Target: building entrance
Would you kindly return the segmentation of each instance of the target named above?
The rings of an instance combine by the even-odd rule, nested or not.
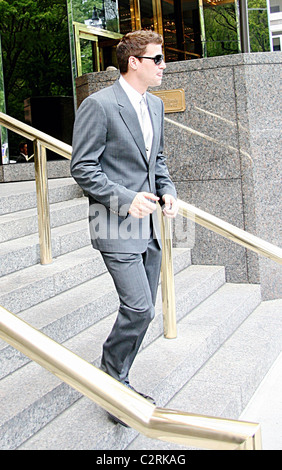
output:
[[[71,18],[71,34],[73,34],[73,46],[75,61],[77,65],[76,76],[93,71],[105,70],[109,65],[116,66],[114,49],[120,37],[130,31],[140,29],[152,29],[160,33],[164,38],[164,50],[166,62],[187,60],[217,55],[231,54],[240,52],[240,41],[238,0],[68,0],[69,14]]]

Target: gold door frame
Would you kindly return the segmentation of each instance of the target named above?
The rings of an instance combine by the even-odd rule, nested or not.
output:
[[[131,20],[132,30],[138,30],[142,29],[141,22],[141,17],[140,0],[130,0],[130,4]],[[161,0],[152,0],[153,17],[154,25],[154,30],[163,36],[163,30],[162,13]]]
[[[133,31],[140,30],[141,28],[141,18],[140,5],[139,0],[130,0],[130,5],[131,23],[132,29]]]
[[[153,11],[154,21],[154,30],[163,36],[163,30],[162,11],[161,0],[152,0]]]
[[[95,43],[94,48],[94,54],[97,67],[97,71],[100,71],[100,59],[99,61],[100,50],[98,42],[100,37],[106,37],[110,39],[121,39],[123,35],[110,31],[76,22],[73,21],[75,49],[75,55],[77,71],[77,76],[82,76],[82,67],[81,54],[80,39],[84,39],[92,41]],[[154,30],[163,36],[163,30],[162,13],[161,0],[152,0]],[[131,25],[133,30],[138,30],[142,28],[141,23],[141,19],[140,0],[130,0]]]
[[[77,76],[81,76],[82,74],[81,47],[80,49],[80,39],[85,39],[90,41],[95,42],[94,49],[95,60],[97,65],[97,71],[100,71],[100,62],[99,58],[100,52],[99,44],[98,43],[99,37],[106,37],[106,38],[118,40],[122,38],[121,34],[114,32],[105,30],[91,26],[88,26],[77,22],[73,22],[74,31],[75,47],[75,52],[77,71]]]

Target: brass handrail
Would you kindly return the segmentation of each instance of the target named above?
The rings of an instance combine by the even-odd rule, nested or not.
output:
[[[63,381],[89,398],[110,413],[116,416],[124,422],[146,436],[187,446],[216,450],[258,450],[262,449],[260,424],[206,416],[157,407],[141,396],[45,335],[5,309],[0,306],[0,337],[5,341],[58,377]]]
[[[178,200],[179,209],[178,213],[182,216],[240,245],[274,261],[282,265],[282,249],[227,222],[193,206],[181,200]],[[163,253],[161,274],[162,300],[163,312],[164,334],[166,338],[175,338],[177,335],[177,326],[175,307],[175,294],[173,270],[172,245],[170,219],[168,220],[164,217],[160,218],[162,233]]]
[[[179,206],[179,214],[194,221],[199,224],[231,240],[236,243],[249,249],[263,256],[267,257],[282,265],[282,249],[266,241],[220,219],[181,200],[178,200]],[[0,113],[0,124],[8,129],[21,135],[30,140],[38,142],[41,147],[51,150],[68,159],[71,159],[72,151],[72,147],[36,129],[1,112]],[[44,259],[41,259],[42,264],[45,264]],[[34,153],[38,154],[41,152],[37,151]]]
[[[5,114],[0,111],[0,124],[17,133],[33,141],[34,145],[35,174],[37,197],[38,219],[38,225],[40,248],[40,258],[42,264],[52,263],[51,237],[48,195],[48,183],[46,163],[46,148],[58,153],[67,159],[71,159],[72,147],[40,131]],[[231,240],[236,243],[249,249],[278,263],[282,264],[282,249],[259,238],[187,203],[178,199],[179,207],[179,214]],[[163,256],[161,274],[165,337],[169,338],[174,338],[176,334],[175,298],[173,272],[172,246],[170,221],[162,216],[160,217],[163,245]],[[164,118],[169,122],[176,125],[180,124],[167,118]],[[183,124],[181,127],[186,128]]]
[[[1,112],[0,113],[0,125],[32,141],[33,142],[36,187],[38,220],[38,227],[40,251],[40,256],[41,264],[48,264],[52,263],[51,235],[50,220],[48,193],[48,183],[47,166],[46,149],[50,150],[58,154],[67,159],[71,159],[72,151],[71,146],[53,137]]]
[[[58,344],[52,343],[58,354],[47,360],[48,350],[52,340],[48,339],[48,346],[41,357],[40,343],[43,338],[42,333],[37,332],[41,339],[34,344],[28,340],[28,328],[37,331],[28,325],[18,327],[18,318],[6,311],[7,315],[1,315],[1,337],[32,359],[38,362],[49,370],[54,373],[127,423],[146,435],[169,441],[172,434],[174,442],[183,443],[187,445],[200,446],[205,443],[204,447],[208,448],[216,442],[223,441],[223,447],[229,448],[254,449],[261,446],[259,425],[208,417],[154,407],[132,392],[124,388],[118,383],[113,385],[113,379],[105,375],[102,380],[101,372]],[[46,162],[46,148],[54,151],[66,158],[71,159],[72,147],[0,112],[0,124],[34,142],[35,174],[37,193],[39,220],[39,232],[41,260],[42,264],[52,262],[48,194],[48,184]],[[270,258],[277,262],[282,263],[281,249],[186,203],[179,200],[179,213],[184,216],[262,255]],[[176,328],[173,273],[171,233],[170,222],[165,217],[161,217],[161,226],[165,252],[163,257],[162,274],[163,304],[164,323],[167,327],[166,337],[176,337]],[[131,400],[135,401],[133,409],[124,404]],[[103,387],[96,383],[97,377],[101,380]],[[234,424],[236,431],[230,429],[230,423]],[[77,364],[77,368],[72,369],[72,361]],[[85,370],[85,375],[79,373],[81,369]],[[0,307],[1,314],[6,310]],[[66,354],[70,361],[64,360]],[[10,318],[14,318],[10,326]],[[113,388],[117,391],[117,395],[113,392]],[[223,428],[228,430],[223,433]],[[252,430],[249,434],[250,426]]]
[[[183,201],[178,200],[179,206],[179,214],[193,221],[198,224],[215,232],[246,248],[251,250],[276,262],[282,265],[282,249],[279,247],[241,229],[221,219],[195,207]]]
[[[0,112],[0,125],[32,141],[37,140],[41,143],[42,146],[68,159],[71,159],[72,151],[72,146],[69,145],[43,132],[38,130],[33,127],[13,118],[2,112]]]

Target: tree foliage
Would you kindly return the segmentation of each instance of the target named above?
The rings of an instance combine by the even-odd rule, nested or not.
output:
[[[0,31],[2,43],[3,63],[7,112],[15,117],[22,120],[23,116],[23,105],[24,99],[33,96],[68,95],[72,94],[71,71],[68,31],[68,24],[66,4],[66,0],[0,0]]]
[[[236,11],[234,2],[224,4],[220,4],[215,6],[211,4],[210,5],[206,3],[204,9],[204,15],[207,47],[207,56],[216,56],[228,54],[238,53],[238,40]]]

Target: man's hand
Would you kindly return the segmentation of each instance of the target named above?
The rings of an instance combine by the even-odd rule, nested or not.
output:
[[[133,200],[129,209],[129,214],[136,218],[143,218],[148,215],[152,213],[156,210],[156,202],[160,199],[152,193],[144,192],[142,192],[137,193],[137,194]],[[155,202],[150,202],[153,201]]]
[[[163,211],[164,215],[170,218],[172,218],[176,217],[178,210],[178,205],[177,201],[173,196],[169,194],[165,194],[162,198],[165,204],[163,208]]]

